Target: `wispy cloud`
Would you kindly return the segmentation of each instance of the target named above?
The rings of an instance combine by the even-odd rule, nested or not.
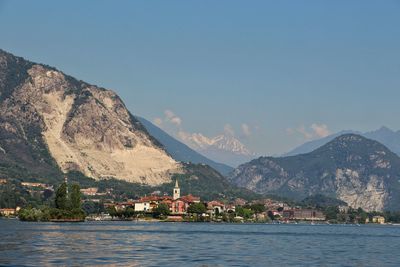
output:
[[[308,140],[326,137],[327,136],[331,134],[331,133],[326,124],[322,124],[314,123],[307,127],[301,124],[299,127],[295,128],[287,128],[286,131],[288,135],[292,135],[299,134],[305,139]]]
[[[303,135],[305,139],[312,139],[313,135],[313,134],[307,131],[304,125],[301,125],[301,126],[297,128],[297,132]]]
[[[244,122],[241,126],[243,136],[247,138],[251,136],[252,132],[249,125],[245,123]]]
[[[330,132],[327,125],[325,124],[317,124],[315,123],[311,125],[311,129],[313,130],[315,135],[322,138],[322,137],[326,137],[326,136],[330,135]]]
[[[168,109],[164,111],[166,121],[168,121],[177,126],[181,126],[182,122],[182,119],[179,117],[172,111]]]

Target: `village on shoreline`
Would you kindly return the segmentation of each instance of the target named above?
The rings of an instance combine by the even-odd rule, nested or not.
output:
[[[137,199],[128,199],[124,201],[115,201],[107,196],[113,195],[111,189],[100,193],[98,188],[94,187],[79,189],[74,201],[80,204],[75,204],[74,209],[65,213],[44,207],[40,208],[30,207],[0,208],[0,215],[9,218],[17,217],[22,220],[35,221],[51,221],[55,222],[70,221],[113,221],[117,220],[132,221],[193,222],[216,222],[239,223],[249,222],[264,223],[302,223],[321,224],[350,223],[361,224],[368,223],[383,224],[392,223],[381,213],[367,213],[361,209],[353,209],[347,206],[327,207],[329,208],[304,207],[285,202],[267,198],[248,202],[239,198],[229,201],[218,200],[202,201],[199,196],[187,195],[182,195],[177,179],[170,195],[154,192],[148,196],[143,196]],[[41,183],[22,182],[21,184],[32,194],[50,195],[55,189],[51,186]],[[0,184],[7,183],[5,179],[0,179]],[[65,190],[68,195],[67,180],[65,183]],[[55,194],[59,193],[60,187]]]

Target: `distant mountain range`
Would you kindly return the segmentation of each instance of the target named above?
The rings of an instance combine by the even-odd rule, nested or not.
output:
[[[183,142],[184,142],[190,147],[208,158],[214,161],[223,163],[235,167],[254,158],[256,155],[250,151],[247,147],[231,134],[226,134],[226,133],[210,138],[198,133],[186,135],[181,137]]]
[[[358,134],[370,139],[375,140],[381,143],[389,148],[390,150],[400,156],[400,131],[394,131],[384,126],[379,129],[374,131],[363,133],[349,130],[330,135],[324,138],[307,142],[297,147],[291,151],[282,156],[291,156],[301,154],[308,153],[329,142],[340,135],[352,133],[354,134]]]
[[[400,157],[379,142],[354,134],[344,134],[311,152],[292,156],[274,158],[270,157],[261,157],[240,166],[229,176],[229,180],[234,184],[262,194],[270,193],[294,199],[300,200],[313,195],[321,194],[339,199],[356,208],[360,207],[368,211],[377,210],[400,210]],[[387,130],[383,129],[376,135],[376,132],[370,134],[380,137]]]
[[[210,166],[221,173],[221,174],[226,175],[232,171],[233,167],[220,163],[211,160],[197,152],[181,142],[171,136],[155,125],[149,121],[140,117],[136,117],[144,126],[149,133],[154,137],[164,146],[167,151],[175,160],[185,162],[199,163],[206,164]]]
[[[185,136],[185,141],[191,148],[176,140],[144,119],[133,116],[118,95],[111,91],[73,78],[52,67],[32,62],[0,50],[0,177],[15,180],[34,181],[58,184],[66,174],[75,182],[92,186],[108,180],[107,187],[118,184],[120,188],[143,193],[158,189],[164,192],[171,186],[173,180],[178,178],[186,190],[208,199],[219,197],[259,197],[251,192],[275,194],[299,200],[319,194],[342,200],[354,207],[361,207],[367,210],[400,210],[400,158],[388,148],[400,154],[399,133],[386,128],[363,134],[378,141],[354,134],[339,134],[305,144],[292,153],[306,153],[293,156],[276,158],[262,157],[241,165],[230,173],[228,180],[208,164],[226,175],[232,168],[219,162],[230,162],[233,166],[253,158],[254,154],[232,135],[226,134],[211,138],[198,134]],[[194,148],[202,153],[197,153]]]

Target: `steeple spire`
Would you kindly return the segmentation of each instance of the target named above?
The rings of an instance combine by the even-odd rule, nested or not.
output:
[[[66,185],[66,192],[68,196],[68,178],[65,174],[64,178],[64,182]]]
[[[175,186],[173,190],[173,200],[175,200],[180,198],[180,190],[178,182],[178,179],[176,179],[175,184]]]

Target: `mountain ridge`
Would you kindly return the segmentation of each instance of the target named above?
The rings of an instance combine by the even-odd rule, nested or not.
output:
[[[261,157],[240,166],[227,178],[237,186],[243,187],[261,194],[270,193],[300,200],[311,195],[322,194],[340,199],[357,208],[361,207],[366,210],[399,210],[400,196],[400,158],[386,147],[378,142],[355,134],[344,134],[336,138],[325,145],[309,153],[292,156],[275,158],[271,157]]]
[[[332,134],[326,137],[314,140],[309,141],[303,144],[298,146],[292,150],[282,155],[283,156],[289,156],[301,154],[308,153],[327,143],[337,137],[343,134],[349,133],[358,134],[363,136],[367,138],[375,140],[383,144],[398,155],[400,155],[400,131],[393,131],[387,127],[383,126],[376,130],[363,133],[358,131],[347,130]]]

